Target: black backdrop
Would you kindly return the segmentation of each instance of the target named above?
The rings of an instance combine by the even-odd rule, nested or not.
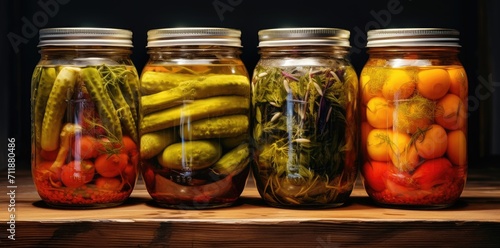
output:
[[[494,45],[500,33],[498,15],[500,5],[492,0],[467,1],[447,0],[380,0],[374,1],[364,0],[338,1],[300,0],[277,1],[267,0],[191,0],[169,1],[151,0],[129,1],[89,0],[2,0],[0,4],[0,68],[3,76],[0,103],[1,124],[0,129],[0,168],[5,168],[7,159],[7,138],[15,138],[17,168],[29,168],[30,148],[30,111],[29,106],[31,73],[39,58],[37,46],[39,29],[48,27],[83,26],[122,28],[132,30],[134,47],[132,58],[139,72],[147,61],[146,44],[146,32],[151,29],[168,27],[205,26],[234,28],[242,30],[243,60],[250,73],[259,59],[257,33],[260,29],[284,27],[337,27],[351,31],[352,52],[350,57],[355,68],[360,71],[367,58],[364,48],[367,30],[378,28],[417,27],[441,27],[458,29],[461,33],[461,50],[460,57],[468,73],[470,85],[469,151],[470,166],[481,166],[480,160],[499,154],[500,146],[494,147],[500,140],[494,127],[500,111],[493,103],[498,100],[495,81],[499,81],[499,56],[493,56],[499,52]]]

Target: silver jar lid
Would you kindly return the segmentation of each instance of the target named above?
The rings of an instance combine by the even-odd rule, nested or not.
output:
[[[201,45],[226,46],[233,47],[241,47],[241,31],[235,29],[211,27],[187,27],[183,28],[166,28],[149,30],[147,33],[147,48],[158,47],[172,46]]]
[[[259,40],[259,47],[297,46],[331,46],[350,47],[349,38],[351,33],[347,30],[335,28],[321,28],[311,27],[309,28],[286,28],[266,29],[258,32]]]
[[[376,47],[399,46],[437,46],[456,47],[460,47],[459,43],[459,31],[453,29],[439,28],[396,28],[392,29],[383,29],[371,30],[367,32],[367,47]]]
[[[51,28],[41,29],[39,32],[39,42],[38,47],[55,46],[102,46],[125,47],[133,47],[132,42],[132,31],[122,29],[106,28],[80,27],[62,27],[60,28]]]

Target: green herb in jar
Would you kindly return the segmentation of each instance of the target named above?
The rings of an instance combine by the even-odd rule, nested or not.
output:
[[[352,187],[353,178],[356,176],[354,163],[355,157],[347,155],[355,149],[355,120],[351,109],[357,93],[357,75],[351,67],[339,67],[333,71],[331,67],[266,67],[258,65],[255,69],[252,87],[254,118],[253,133],[255,152],[254,159],[258,176],[265,178],[264,197],[268,201],[281,204],[323,204],[335,201],[340,194],[349,193]]]

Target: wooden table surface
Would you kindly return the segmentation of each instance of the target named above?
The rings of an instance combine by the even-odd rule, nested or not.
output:
[[[439,247],[500,247],[500,167],[471,171],[466,187],[459,201],[451,208],[439,210],[408,210],[384,208],[373,205],[358,181],[348,203],[342,207],[318,210],[294,210],[269,207],[261,199],[250,176],[250,178],[239,202],[234,206],[226,208],[203,210],[179,210],[160,208],[153,203],[141,180],[127,202],[119,207],[104,209],[82,210],[65,210],[48,208],[41,202],[32,182],[29,172],[16,172],[15,219],[15,240],[9,240],[9,217],[7,191],[6,171],[1,173],[0,190],[1,188],[0,247],[220,247],[400,247],[404,246]]]

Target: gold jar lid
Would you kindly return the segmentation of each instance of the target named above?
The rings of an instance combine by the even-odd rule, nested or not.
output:
[[[51,28],[41,29],[39,32],[39,42],[38,47],[55,46],[102,46],[125,47],[133,47],[132,42],[132,32],[124,29],[105,28],[83,27],[61,27],[59,28]]]
[[[209,27],[187,27],[183,28],[168,28],[154,29],[147,32],[148,39],[147,48],[156,47],[175,46],[198,45],[230,46],[231,47],[241,47],[241,42],[240,38],[241,34],[240,30],[227,28]]]
[[[391,29],[383,29],[371,30],[367,32],[367,47],[377,47],[400,46],[437,46],[456,47],[460,47],[459,43],[459,31],[454,29],[440,28],[395,28]]]
[[[266,29],[258,31],[259,39],[259,47],[268,47],[291,46],[331,46],[350,47],[349,38],[351,33],[347,30],[335,28],[311,27],[303,27],[301,28],[286,28]]]

